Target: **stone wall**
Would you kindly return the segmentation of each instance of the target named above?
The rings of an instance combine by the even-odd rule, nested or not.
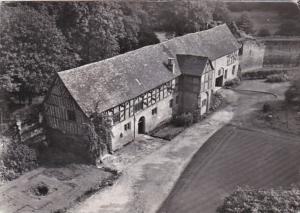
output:
[[[265,51],[265,46],[263,42],[258,41],[254,39],[246,39],[242,41],[243,45],[242,51],[242,55],[240,58],[240,64],[242,71],[249,71],[258,69],[263,67]]]

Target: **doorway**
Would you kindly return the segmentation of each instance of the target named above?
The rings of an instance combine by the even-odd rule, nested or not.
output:
[[[218,87],[222,87],[223,85],[223,76],[224,75],[220,76],[217,78],[216,79],[215,86]]]
[[[138,134],[145,134],[145,117],[143,116],[139,119],[138,124]]]

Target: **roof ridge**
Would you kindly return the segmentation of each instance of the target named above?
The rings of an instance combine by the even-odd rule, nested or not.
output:
[[[167,49],[167,45],[165,44],[169,43],[179,40],[179,41],[186,38],[187,37],[191,37],[192,35],[196,35],[201,33],[210,31],[210,30],[226,26],[228,28],[226,24],[222,24],[212,28],[183,35],[184,36],[175,37],[166,41],[161,42],[156,44],[149,45],[133,50],[120,54],[107,58],[103,59],[99,61],[93,62],[76,67],[70,69],[64,70],[57,72],[60,74],[65,74],[70,72],[75,71],[82,68],[86,68],[90,66],[99,64],[100,63],[104,63],[124,56],[129,54],[133,54],[138,52],[147,48],[151,48],[161,46]],[[207,57],[209,56],[204,56]]]

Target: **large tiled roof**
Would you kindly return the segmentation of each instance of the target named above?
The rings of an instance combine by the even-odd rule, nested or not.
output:
[[[209,61],[208,57],[199,56],[191,55],[184,55],[178,54],[177,56],[177,60],[181,73],[187,75],[197,76],[201,76],[204,70],[206,65]]]
[[[226,25],[221,25],[208,30],[190,34],[180,37],[175,38],[159,44],[149,46],[104,60],[79,67],[58,73],[59,76],[75,100],[84,112],[88,114],[94,111],[96,104],[100,112],[104,111],[135,97],[173,79],[181,74],[177,61],[175,59],[175,71],[173,74],[166,65],[169,58],[176,58],[176,54],[187,54],[192,55],[205,56],[213,60],[237,50],[240,46]]]

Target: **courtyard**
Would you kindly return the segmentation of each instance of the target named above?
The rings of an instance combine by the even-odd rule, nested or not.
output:
[[[221,90],[222,95],[227,99],[228,105],[202,121],[185,130],[171,141],[140,159],[132,162],[125,168],[121,177],[112,187],[108,187],[92,196],[83,202],[79,203],[69,210],[69,212],[83,213],[102,212],[110,212],[114,213],[121,212],[157,212],[162,203],[166,199],[159,212],[215,212],[216,208],[222,204],[224,198],[239,186],[248,185],[256,187],[288,187],[299,182],[298,166],[300,159],[297,154],[300,150],[299,136],[291,134],[286,134],[266,128],[256,128],[252,113],[262,108],[264,102],[274,100],[283,100],[285,90],[289,87],[289,83],[282,83],[268,84],[261,80],[245,81],[235,90]]]

